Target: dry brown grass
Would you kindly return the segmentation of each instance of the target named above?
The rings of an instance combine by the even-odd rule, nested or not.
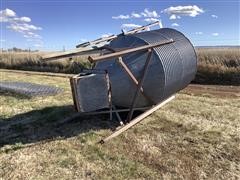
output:
[[[111,133],[110,128],[117,124],[108,121],[108,116],[81,117],[70,123],[59,125],[61,120],[73,113],[71,94],[67,79],[56,77],[44,77],[44,82],[41,76],[31,76],[20,74],[1,72],[1,80],[11,80],[22,79],[26,81],[59,86],[65,90],[63,94],[50,97],[27,99],[10,94],[0,94],[0,179],[101,179],[240,179],[240,97],[220,97],[208,92],[193,94],[183,91],[177,95],[176,99],[171,102],[122,135],[103,145],[96,144],[101,138]]]
[[[195,81],[199,83],[208,83],[227,84],[233,84],[240,85],[240,48],[221,48],[211,49],[213,48],[208,49],[204,48],[205,49],[197,49],[198,61],[198,72]]]
[[[75,57],[70,60],[70,59],[66,58],[50,62],[47,62],[42,60],[42,56],[46,54],[46,52],[22,52],[18,53],[12,52],[8,53],[4,52],[4,53],[0,54],[0,68],[13,69],[23,70],[40,71],[52,72],[69,73],[78,73],[80,72],[82,68],[90,67],[90,63],[88,62],[86,57],[82,56],[83,57]]]
[[[209,84],[227,84],[240,85],[240,48],[208,48],[210,49],[202,48],[197,49],[198,61],[198,72],[194,82],[200,83]],[[71,73],[79,73],[82,68],[91,66],[86,57],[74,57],[71,61],[67,58],[62,60],[47,63],[41,60],[41,56],[45,53],[28,53],[4,53],[0,54],[0,68],[17,69],[23,70],[46,71],[54,72]]]

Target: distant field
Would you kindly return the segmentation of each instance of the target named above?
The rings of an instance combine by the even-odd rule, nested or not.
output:
[[[20,74],[0,71],[1,80],[22,80],[30,82],[56,86],[64,89],[63,93],[55,96],[45,97],[38,97],[29,99],[9,93],[0,92],[0,179],[155,179],[240,179],[240,121],[239,117],[240,111],[240,89],[236,86],[223,86],[191,85],[176,95],[175,99],[161,109],[157,111],[140,123],[120,136],[103,145],[95,143],[111,133],[110,129],[118,125],[117,121],[109,121],[109,116],[91,116],[79,118],[70,123],[60,124],[63,119],[74,113],[69,82],[67,78]]]
[[[199,49],[198,47],[197,51],[198,59],[198,72],[194,81],[197,83],[208,84],[225,84],[240,85],[240,48],[205,48]],[[41,61],[41,57],[42,53],[2,53],[0,56],[0,68],[15,69],[25,70],[40,71],[45,71],[67,73],[79,73],[82,68],[91,66],[86,57],[75,57],[71,60],[67,59],[57,61],[49,63]]]
[[[226,84],[231,84],[240,85],[240,48],[220,48],[212,49],[214,48],[211,48],[207,49],[197,49],[198,61],[198,70],[195,82],[209,84],[207,83]]]
[[[42,60],[42,56],[47,54],[46,53],[32,52],[24,52],[16,53],[12,52],[8,53],[4,52],[0,54],[0,68],[13,69],[23,70],[36,71],[52,72],[63,73],[76,73],[80,72],[82,68],[88,67],[91,65],[90,64],[87,60],[87,56],[77,57],[73,57],[71,60],[67,58],[54,61],[50,62],[45,62]]]

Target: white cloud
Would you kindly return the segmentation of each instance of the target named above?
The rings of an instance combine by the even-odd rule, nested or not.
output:
[[[40,35],[35,32],[43,29],[42,28],[38,26],[32,25],[34,24],[28,24],[31,22],[31,18],[29,17],[24,16],[22,17],[18,17],[16,13],[12,10],[7,8],[8,9],[2,10],[0,10],[0,22],[3,22],[7,24],[6,28],[18,33],[19,33],[28,41],[39,44],[43,44],[42,38]]]
[[[215,32],[216,33],[212,33],[212,36],[219,36],[219,33]]]
[[[149,23],[151,23],[159,21],[159,19],[155,18],[147,18],[143,20]]]
[[[171,26],[177,27],[180,26],[180,25],[176,23],[172,23]]]
[[[181,19],[181,17],[177,15],[173,14],[169,17],[170,20]]]
[[[25,35],[22,36],[26,38],[31,38],[31,36]]]
[[[43,38],[39,35],[35,33],[31,32],[23,32],[24,35],[22,36],[29,39],[41,39]]]
[[[42,28],[40,27],[35,26],[30,24],[24,23],[23,24],[13,23],[14,24],[10,24],[10,26],[7,26],[7,28],[12,30],[18,32],[22,33],[26,31],[38,30],[42,30]]]
[[[1,10],[0,13],[0,22],[11,22],[9,23],[13,22],[11,23],[18,22],[31,22],[31,18],[27,17],[17,17],[16,13],[13,10],[9,9],[4,9],[6,10]]]
[[[150,11],[146,8],[143,10],[145,11],[140,14],[144,17],[155,18],[156,18],[160,17],[156,11],[154,10],[155,11]]]
[[[218,16],[213,14],[212,13],[211,17],[216,18],[218,18]]]
[[[133,12],[131,13],[131,17],[136,18],[141,18],[142,16],[143,15]]]
[[[146,18],[157,18],[161,16],[159,15],[158,14],[155,10],[151,11],[146,8],[145,7],[144,11],[139,13],[133,12],[129,15],[128,14],[126,15],[113,16],[112,19],[124,19],[139,18],[143,17]]]
[[[112,33],[108,33],[106,34],[102,34],[101,37],[104,38],[114,35]]]
[[[195,32],[196,35],[202,35],[204,33],[200,31],[199,32]]]
[[[134,24],[122,24],[121,28],[133,28],[142,27],[140,25]]]
[[[0,42],[6,42],[6,40],[4,39],[0,39]]]
[[[129,19],[131,17],[128,15],[121,15],[117,16],[113,16],[112,19]]]
[[[25,24],[27,23],[23,24],[23,26],[30,30],[42,30],[42,28],[41,27],[33,26],[35,25]]]
[[[6,10],[0,10],[0,22],[9,22],[7,21],[12,20],[10,19],[16,16],[16,13],[13,11],[9,9],[4,9]]]
[[[15,17],[16,15],[16,14],[13,10],[6,8],[5,10],[1,10],[0,13],[0,15],[7,17]]]
[[[172,14],[169,19],[174,20],[178,17],[174,14]]]
[[[25,23],[31,22],[31,18],[27,17],[21,17],[19,18],[17,17],[12,20],[16,21],[20,22],[18,21],[23,22],[27,22]]]
[[[0,22],[7,22],[8,20],[9,19],[3,16],[0,16]]]
[[[21,17],[20,20],[24,22],[31,22],[31,18],[27,17]]]
[[[177,16],[187,16],[194,17],[201,14],[202,13],[204,13],[204,10],[200,8],[196,5],[191,5],[187,6],[180,6],[170,7],[163,10],[163,12],[171,15],[176,15],[171,17],[173,18],[171,19],[177,18]]]

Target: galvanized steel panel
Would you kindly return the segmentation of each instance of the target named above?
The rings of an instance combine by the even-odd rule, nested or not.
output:
[[[195,76],[197,69],[197,59],[195,51],[189,40],[181,33],[173,29],[164,28],[158,30],[150,31],[119,37],[112,41],[109,46],[112,48],[128,48],[137,47],[143,45],[152,44],[168,40],[173,39],[174,43],[154,48],[154,53],[151,60],[149,69],[143,85],[144,92],[156,103],[158,103],[187,86]],[[108,71],[110,80],[112,87],[113,104],[120,106],[124,106],[129,107],[136,91],[136,86],[116,62],[114,58],[113,60],[103,62],[99,62],[96,66],[96,68],[105,69]],[[123,57],[123,60],[138,80],[141,76],[142,70],[147,56],[147,52],[134,52]],[[137,101],[137,107],[141,107],[151,105],[147,99],[140,95]]]
[[[76,109],[80,112],[88,112],[97,110],[105,108],[109,108],[110,104],[109,93],[109,83],[107,75],[105,73],[95,74],[97,73],[93,73],[89,74],[81,74],[78,76],[73,77],[74,80],[71,85],[73,90]]]

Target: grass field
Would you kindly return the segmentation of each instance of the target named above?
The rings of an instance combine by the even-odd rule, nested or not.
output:
[[[80,72],[82,68],[86,68],[90,67],[90,63],[87,60],[87,56],[75,57],[74,57],[70,60],[67,58],[54,61],[50,62],[48,62],[41,60],[43,56],[47,54],[46,52],[29,52],[13,52],[7,53],[9,52],[4,52],[0,54],[0,68],[9,69],[27,70],[32,71],[54,72],[63,73],[78,73]]]
[[[116,127],[117,123],[109,121],[107,116],[82,117],[65,124],[60,124],[61,120],[74,113],[69,83],[66,78],[54,77],[44,77],[44,82],[42,76],[0,72],[0,80],[17,80],[22,79],[26,81],[51,85],[56,85],[64,89],[64,93],[54,96],[29,99],[9,93],[0,92],[0,179],[129,179],[240,179],[240,91],[239,87],[217,86],[192,86],[178,93],[175,100],[171,102],[122,135],[103,145],[95,143],[102,138],[111,133],[111,128]]]
[[[240,48],[203,48],[197,48],[196,50],[198,58],[198,72],[194,81],[197,83],[208,84],[221,84],[236,85],[240,85]],[[0,68],[16,69],[25,70],[45,71],[67,73],[79,73],[82,68],[91,66],[86,57],[76,57],[71,60],[67,59],[62,60],[49,63],[41,61],[41,55],[45,55],[42,53],[2,53],[0,56]]]
[[[197,49],[198,61],[198,71],[197,75],[195,79],[195,82],[199,83],[210,84],[229,84],[240,85],[240,48],[215,48],[217,49],[209,48],[210,49],[203,48],[199,48],[201,49]]]

